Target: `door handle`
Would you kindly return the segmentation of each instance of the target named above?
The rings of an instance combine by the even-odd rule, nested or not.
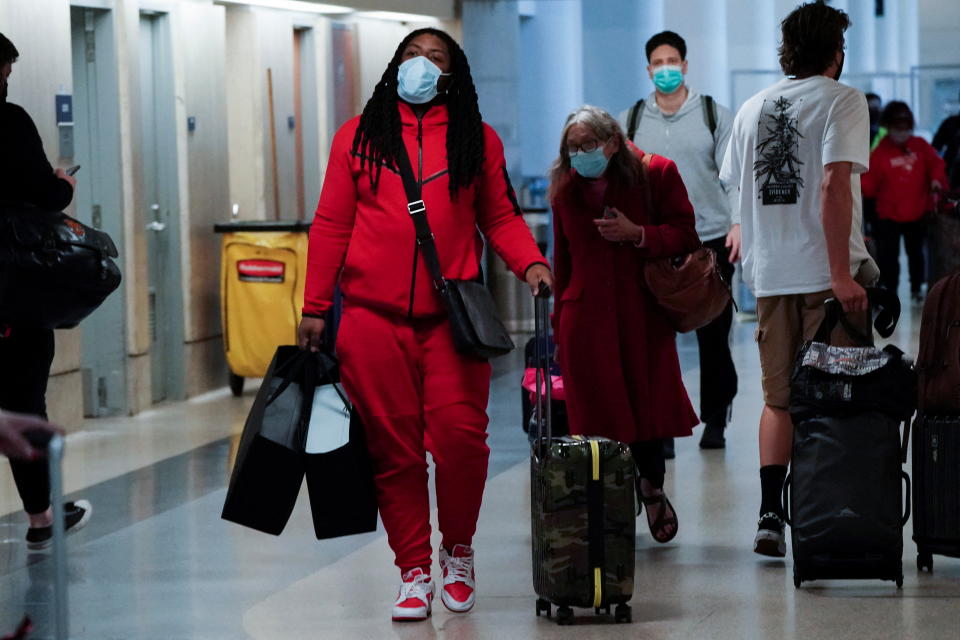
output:
[[[167,225],[159,221],[154,221],[145,225],[145,230],[149,231],[158,232],[164,231]]]

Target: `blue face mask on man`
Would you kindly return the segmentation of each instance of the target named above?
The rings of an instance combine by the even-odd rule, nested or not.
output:
[[[683,83],[683,75],[681,66],[664,64],[656,68],[653,73],[653,81],[657,89],[661,92],[666,94],[670,94],[676,91]]]
[[[598,148],[589,152],[585,152],[581,151],[570,155],[570,160],[572,168],[583,177],[588,178],[598,178],[603,174],[608,164],[609,160],[604,154],[603,145]]]
[[[437,96],[438,92],[437,84],[440,77],[448,74],[444,74],[439,67],[425,57],[417,56],[406,61],[401,64],[398,71],[398,84],[397,91],[400,98],[411,104],[424,104],[429,102]]]

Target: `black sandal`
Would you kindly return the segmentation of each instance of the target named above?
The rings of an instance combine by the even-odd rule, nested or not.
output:
[[[675,537],[678,531],[678,521],[676,516],[676,512],[665,494],[662,492],[658,495],[647,497],[640,494],[641,501],[648,511],[651,506],[659,505],[660,508],[657,516],[651,524],[648,514],[647,518],[649,527],[652,537],[658,542],[662,544],[669,542]],[[664,528],[669,525],[674,525],[672,533],[668,534],[664,537],[657,534],[663,532]],[[669,512],[674,514],[671,516],[665,516]]]

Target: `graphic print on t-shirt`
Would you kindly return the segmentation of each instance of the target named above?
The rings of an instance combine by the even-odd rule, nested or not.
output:
[[[796,204],[801,190],[804,185],[800,172],[800,167],[803,163],[799,158],[799,139],[803,137],[797,127],[798,118],[797,114],[798,108],[786,98],[782,96],[775,101],[765,100],[759,118],[756,153],[758,157],[754,164],[755,179],[759,184],[763,205],[787,205]]]

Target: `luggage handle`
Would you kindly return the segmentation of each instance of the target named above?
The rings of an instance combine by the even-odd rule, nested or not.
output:
[[[792,527],[792,516],[791,509],[792,505],[790,501],[790,495],[789,491],[792,484],[792,473],[789,473],[785,479],[782,491],[782,506],[784,514],[784,519],[787,524]]]
[[[896,294],[888,290],[876,287],[866,287],[869,309],[867,313],[868,320],[872,320],[872,327],[868,324],[868,334],[864,334],[850,323],[843,312],[840,302],[834,298],[829,298],[824,301],[825,315],[814,337],[814,341],[830,345],[830,334],[839,322],[850,336],[863,346],[873,346],[873,328],[882,338],[887,338],[892,335],[900,316],[901,310],[900,302]],[[871,312],[877,310],[876,319],[872,318]]]
[[[550,355],[548,351],[547,339],[548,303],[552,293],[549,286],[541,282],[537,293],[534,297],[535,307],[535,336],[534,363],[536,371],[535,389],[535,404],[534,408],[537,428],[535,451],[536,457],[540,459],[549,454],[552,437],[552,380],[550,370]]]
[[[906,487],[906,492],[904,513],[901,520],[901,526],[905,526],[910,518],[911,512],[911,480],[909,476],[905,471],[901,470],[901,477]]]

